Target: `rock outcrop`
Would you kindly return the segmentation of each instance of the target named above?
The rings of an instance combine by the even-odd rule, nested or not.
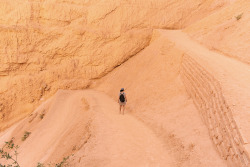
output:
[[[89,87],[91,79],[100,78],[117,66],[139,52],[149,44],[153,28],[176,29],[183,28],[208,15],[229,3],[229,0],[210,0],[206,1],[200,0],[196,0],[191,3],[185,0],[173,0],[169,1],[161,0],[157,1],[151,0],[122,0],[118,1],[112,0],[99,1],[95,0],[86,0],[82,1],[76,0],[15,0],[11,1],[3,0],[0,3],[0,42],[1,46],[0,51],[0,115],[1,119],[0,130],[4,129],[16,121],[22,118],[33,110],[42,100],[52,95],[59,89],[79,89]]]

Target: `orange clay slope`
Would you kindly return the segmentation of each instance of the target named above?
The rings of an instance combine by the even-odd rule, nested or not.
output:
[[[99,78],[108,73],[116,66],[122,63],[142,50],[149,44],[152,34],[153,29],[158,28],[162,28],[177,29],[186,27],[197,21],[226,6],[230,5],[232,0],[194,0],[191,2],[185,0],[75,0],[0,0],[0,121],[0,131],[4,130],[31,113],[35,108],[39,106],[41,99],[46,99],[56,93],[58,89],[80,89],[87,88],[93,78]]]
[[[232,57],[246,63],[250,64],[250,32],[250,0],[237,0],[231,5],[229,5],[220,10],[219,10],[195,23],[187,27],[184,31],[189,34],[189,36],[198,41],[210,49],[214,50],[218,52],[222,53],[227,56]]]
[[[250,68],[247,62],[247,54],[249,41],[245,37],[248,25],[247,1],[235,1],[233,6],[225,8],[192,25],[183,31],[177,31],[155,30],[149,46],[141,52],[116,68],[104,77],[93,82],[91,88],[96,90],[80,90],[72,91],[60,90],[52,97],[41,105],[28,117],[14,125],[10,128],[0,133],[0,146],[14,137],[14,142],[20,146],[18,158],[21,167],[34,167],[39,162],[53,165],[60,162],[65,157],[70,156],[67,161],[69,166],[90,167],[94,166],[115,167],[119,166],[143,167],[147,166],[152,167],[158,166],[163,167],[209,167],[213,166],[218,167],[228,166],[237,167],[248,167],[250,163],[249,157],[250,149],[249,145],[250,137],[250,102]],[[125,115],[118,115],[119,107],[117,101],[119,89],[124,86],[128,99]],[[216,29],[222,25],[229,17],[234,27]],[[231,47],[215,49],[209,45],[218,42],[222,47],[225,42]],[[207,32],[211,38],[218,36],[217,30],[226,34],[221,34],[222,40],[211,40],[206,37]],[[245,11],[239,21],[232,20],[241,9]],[[28,138],[22,141],[25,131],[31,132]],[[229,34],[233,39],[230,44],[229,38],[225,39]],[[7,164],[7,162],[0,159],[0,164]],[[219,16],[225,16],[225,12],[231,15],[225,18]],[[214,18],[221,22],[211,23]],[[246,41],[236,46],[237,41]],[[228,55],[227,50],[236,56]],[[192,39],[198,40],[203,46]],[[203,31],[195,34],[199,30]]]
[[[176,163],[181,166],[226,166],[226,163],[222,161],[214,146],[209,138],[209,133],[204,123],[201,119],[201,116],[193,104],[192,98],[187,93],[181,78],[181,69],[184,52],[176,47],[174,42],[170,41],[158,31],[156,31],[153,37],[151,44],[143,51],[123,64],[99,81],[97,81],[95,86],[97,90],[107,93],[117,101],[119,89],[123,86],[126,90],[128,101],[126,114],[132,114],[147,125],[164,141],[166,149],[171,151]]]
[[[156,30],[151,45],[141,53],[102,79],[98,84],[98,89],[107,93],[115,99],[121,86],[125,87],[129,101],[127,109],[140,119],[148,124],[160,134],[174,135],[177,140],[182,144],[183,148],[175,148],[181,150],[177,157],[184,165],[191,161],[193,166],[195,159],[199,161],[201,166],[217,166],[210,164],[211,153],[207,147],[212,143],[214,148],[221,157],[226,161],[228,166],[249,166],[250,162],[249,156],[250,126],[249,100],[250,98],[250,70],[249,65],[210,50],[190,39],[187,35],[180,31],[176,31]],[[185,149],[194,144],[195,157],[191,152]],[[203,130],[200,124],[200,117],[209,131]],[[171,147],[177,143],[171,143],[169,138],[165,136],[166,142]],[[209,142],[201,136],[209,135],[210,140]],[[192,100],[199,111],[199,116],[193,105]],[[187,158],[180,158],[181,154]]]
[[[118,106],[116,102],[105,94],[91,90],[79,91],[66,91],[60,90],[54,97],[43,104],[29,117],[24,120],[5,132],[1,134],[1,144],[4,141],[9,141],[11,137],[15,137],[14,142],[20,146],[18,158],[20,166],[31,167],[36,166],[37,162],[53,165],[62,161],[63,157],[71,156],[68,161],[69,166],[119,166],[123,167],[132,166],[168,166],[170,167],[178,165],[171,156],[170,150],[165,149],[163,141],[147,126],[129,114],[123,116],[118,114]],[[25,131],[31,132],[30,136],[24,141],[20,141]],[[5,164],[9,162],[0,160],[0,164]],[[45,114],[43,119],[40,118],[41,114]]]
[[[20,165],[25,167],[34,166],[39,162],[47,164],[54,164],[62,161],[63,157],[71,156],[68,161],[70,166],[167,166],[175,167],[180,166],[208,166],[245,166],[249,165],[248,153],[247,148],[249,139],[247,131],[249,116],[244,110],[244,106],[248,107],[247,101],[249,88],[248,84],[249,68],[246,64],[213,52],[193,41],[180,31],[172,31],[156,30],[150,45],[139,54],[115,69],[103,78],[96,81],[92,88],[97,90],[58,91],[56,95],[42,104],[33,114],[0,134],[0,145],[14,137],[14,142],[20,146],[18,158]],[[121,85],[126,88],[128,103],[125,116],[118,114],[117,96]],[[27,140],[21,141],[25,131],[31,132]],[[232,103],[236,100],[241,100],[240,105]],[[1,164],[8,163],[1,160]]]
[[[166,167],[164,166],[175,167],[182,166],[186,167],[193,166],[202,166],[206,167],[215,166],[226,167],[226,162],[220,157],[209,137],[208,131],[193,103],[192,99],[187,93],[181,79],[180,70],[184,52],[176,48],[174,43],[170,41],[159,33],[156,33],[150,45],[142,52],[117,68],[105,77],[97,81],[93,86],[96,90],[58,91],[56,95],[44,103],[29,117],[15,125],[9,129],[1,133],[1,143],[15,137],[15,143],[20,146],[18,158],[21,166],[30,167],[34,166],[39,162],[47,164],[51,163],[54,164],[59,162],[65,157],[70,156],[68,162],[70,166],[127,166],[141,167],[148,166],[153,167],[157,166]],[[128,98],[128,103],[126,112],[124,116],[118,114],[119,108],[117,101],[117,97],[120,85],[124,85]],[[30,136],[24,141],[21,140],[25,131],[31,132]],[[108,95],[104,93],[99,91],[105,91]],[[44,114],[43,120],[40,116]]]

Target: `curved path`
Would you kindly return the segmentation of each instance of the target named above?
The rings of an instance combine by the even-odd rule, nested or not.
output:
[[[79,166],[114,166],[125,167],[130,166],[145,167],[150,166],[154,167],[161,166],[174,166],[169,156],[168,152],[164,149],[162,141],[146,126],[141,122],[129,114],[122,115],[118,114],[119,110],[118,104],[112,99],[108,96],[102,93],[96,91],[88,90],[83,92],[84,95],[90,106],[90,109],[94,114],[92,123],[93,127],[93,132],[94,136],[90,140],[86,146],[84,155],[81,159]]]
[[[97,91],[89,90],[69,91],[59,90],[53,98],[43,103],[33,114],[10,129],[0,134],[0,146],[3,142],[1,139],[7,141],[15,136],[15,143],[20,145],[18,158],[20,166],[31,167],[36,166],[38,162],[46,164],[52,163],[52,164],[60,162],[62,158],[74,154],[68,161],[70,166],[103,166],[114,166],[125,167],[132,166],[141,167],[174,166],[173,162],[164,146],[162,141],[144,124],[129,114],[120,115],[118,103],[103,93]],[[24,141],[20,141],[25,131],[31,132],[29,137]],[[43,119],[39,118],[42,113],[45,114]],[[6,163],[1,160],[0,163]]]

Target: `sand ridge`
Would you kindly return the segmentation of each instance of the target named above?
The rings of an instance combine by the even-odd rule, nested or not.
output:
[[[164,148],[163,143],[149,128],[129,114],[123,115],[118,115],[118,104],[112,99],[103,93],[91,90],[79,91],[66,91],[62,90],[57,93],[49,107],[43,119],[35,118],[30,122],[30,118],[25,120],[11,131],[11,135],[7,134],[9,137],[8,141],[11,137],[15,137],[15,142],[20,145],[20,154],[18,158],[20,166],[34,167],[38,162],[44,163],[54,162],[59,162],[61,157],[75,154],[71,157],[70,165],[73,166],[146,166],[173,166],[174,161],[170,157],[168,152]],[[31,135],[24,141],[20,141],[18,131],[23,132],[24,129],[30,131]],[[37,121],[31,126],[32,121]],[[79,105],[84,101],[85,104]]]

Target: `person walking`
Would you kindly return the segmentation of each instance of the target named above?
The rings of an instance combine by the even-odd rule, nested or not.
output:
[[[125,95],[124,88],[121,88],[119,95],[118,102],[120,106],[120,115],[122,113],[124,116],[125,107],[127,100],[126,93]]]

